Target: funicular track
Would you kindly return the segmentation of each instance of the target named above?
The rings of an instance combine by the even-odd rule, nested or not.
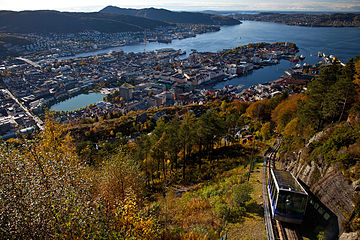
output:
[[[296,229],[296,225],[295,227],[294,224],[287,224],[276,220],[276,225],[279,235],[279,239],[282,240],[299,240],[303,238],[298,234],[298,233]]]
[[[267,150],[264,155],[264,161],[262,173],[263,187],[264,216],[264,218],[267,234],[269,240],[273,240],[277,239],[284,240],[299,240],[303,238],[298,233],[296,224],[283,223],[279,221],[272,219],[271,214],[271,209],[269,203],[267,188],[267,181],[270,168],[276,168],[275,163],[276,158],[276,154],[281,145],[281,140],[277,139],[274,143],[272,147]]]

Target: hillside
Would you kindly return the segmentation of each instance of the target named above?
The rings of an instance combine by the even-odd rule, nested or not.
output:
[[[315,27],[360,27],[360,14],[345,13],[325,14],[292,14],[274,13],[264,12],[266,13],[254,14],[239,14],[235,15],[235,18],[241,20],[259,21],[280,23],[290,25],[302,26]]]
[[[280,165],[298,176],[321,202],[321,207],[309,201],[307,218],[317,211],[325,225],[315,221],[301,232],[306,239],[334,239],[343,231],[359,231],[360,227],[360,100],[360,56],[352,59],[344,66],[336,62],[322,68],[318,78],[312,80],[304,93],[289,95],[285,92],[273,98],[250,103],[237,101],[218,100],[202,105],[177,106],[103,115],[99,118],[85,119],[79,124],[59,125],[50,113],[46,118],[44,131],[0,143],[0,210],[8,214],[0,216],[0,239],[43,239],[52,238],[71,239],[75,236],[79,239],[116,239],[120,236],[127,239],[218,239],[226,233],[228,239],[265,239],[262,207],[260,169],[264,160],[262,154],[274,140],[281,134]],[[329,238],[327,229],[330,217],[322,214],[329,209],[335,216],[339,231],[334,238]]]
[[[24,38],[18,36],[6,34],[1,34],[0,32],[0,57],[3,56],[14,56],[12,55],[16,54],[16,47],[19,46],[25,45],[30,43],[30,41]]]
[[[360,229],[359,187],[360,179],[360,108],[359,104],[360,92],[360,83],[359,79],[360,69],[360,55],[350,60],[345,66],[333,64],[322,68],[319,78],[311,82],[308,86],[308,91],[301,95],[293,96],[279,104],[272,113],[272,120],[276,125],[276,131],[282,134],[283,144],[280,153],[280,159],[282,168],[290,171],[307,185],[313,194],[321,200],[337,217],[339,232],[356,231]],[[331,231],[325,230],[329,223],[325,223],[323,227],[326,234],[330,237]]]
[[[161,26],[167,26],[170,24],[163,22],[134,16],[124,15],[117,15],[101,13],[79,13],[51,11],[23,11],[19,12],[9,11],[0,11],[0,32],[11,33],[46,33],[50,32],[57,33],[69,33],[87,31],[114,32],[141,31],[145,29],[152,29]]]
[[[134,16],[142,17],[155,20],[173,23],[195,24],[216,25],[235,25],[241,22],[230,17],[227,17],[210,14],[190,12],[175,12],[164,9],[149,8],[143,9],[131,9],[121,8],[112,6],[108,6],[100,11],[101,13],[120,14]]]

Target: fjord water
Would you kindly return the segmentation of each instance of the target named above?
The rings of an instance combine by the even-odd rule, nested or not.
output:
[[[341,60],[346,62],[353,56],[360,54],[360,28],[309,27],[291,26],[274,23],[247,21],[243,21],[243,23],[235,26],[223,26],[220,31],[197,35],[196,37],[179,40],[173,40],[171,44],[158,43],[154,42],[145,44],[145,43],[114,48],[76,55],[75,57],[84,57],[99,54],[108,53],[110,50],[121,49],[125,52],[135,52],[150,51],[162,48],[170,48],[186,50],[189,54],[192,48],[200,52],[216,52],[223,49],[230,49],[241,45],[245,45],[249,43],[264,42],[274,43],[275,42],[283,42],[287,41],[296,43],[300,49],[300,53],[307,56],[314,55],[308,63],[310,64],[316,61],[317,52],[319,51],[335,55]]]
[[[216,52],[225,49],[230,49],[241,45],[245,45],[249,43],[266,42],[272,43],[277,42],[294,42],[299,48],[299,54],[303,54],[306,58],[304,62],[311,64],[317,63],[320,59],[317,56],[318,51],[337,56],[341,61],[346,62],[352,57],[360,54],[360,28],[309,27],[291,26],[282,24],[262,22],[246,21],[239,25],[221,27],[221,31],[197,35],[196,37],[179,40],[173,40],[171,44],[155,43],[140,44],[114,48],[76,55],[75,57],[85,57],[93,55],[108,53],[110,50],[121,49],[125,52],[135,52],[150,51],[163,48],[170,48],[186,50],[188,55],[193,48],[200,52]],[[236,78],[225,82],[221,82],[213,86],[213,88],[221,88],[229,84],[236,86],[241,84],[245,87],[275,80],[279,78],[288,68],[292,66],[289,61],[282,60],[279,65],[268,66],[254,71],[249,75]],[[65,104],[69,106],[66,101],[60,104]],[[98,100],[89,103],[94,103]]]
[[[170,48],[186,50],[188,55],[193,48],[200,52],[216,52],[223,49],[230,49],[241,45],[245,45],[249,43],[264,42],[274,43],[275,42],[285,42],[287,41],[296,43],[300,50],[299,54],[306,56],[305,62],[309,64],[313,64],[319,61],[317,55],[318,51],[337,56],[341,61],[346,62],[352,57],[360,54],[360,28],[309,27],[291,26],[276,23],[245,21],[244,20],[242,24],[233,26],[223,26],[220,31],[198,35],[193,38],[189,38],[181,40],[173,40],[172,44],[156,43],[141,44],[119,47],[125,52],[135,52],[150,51],[162,48]],[[279,65],[267,67],[253,72],[252,74],[217,84],[214,88],[221,88],[227,84],[232,84],[236,86],[242,83],[246,87],[260,83],[274,80],[278,78],[291,66],[288,61],[282,61]],[[99,54],[109,53],[109,49],[94,52],[76,55],[76,57],[81,57]],[[120,49],[118,47],[111,49]]]

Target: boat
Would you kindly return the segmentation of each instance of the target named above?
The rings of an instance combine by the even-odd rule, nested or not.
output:
[[[159,39],[158,42],[160,43],[164,43],[168,44],[172,42],[172,40],[170,39]]]
[[[305,58],[305,56],[304,55],[300,55],[299,58],[302,62]]]
[[[300,69],[301,67],[301,65],[299,63],[295,65],[292,69]]]
[[[321,58],[322,56],[322,54],[319,50],[318,55],[318,57]]]
[[[179,55],[186,55],[186,51],[180,49],[178,52]]]
[[[292,62],[297,63],[299,60],[299,56],[295,56],[289,60],[291,61],[289,62]]]

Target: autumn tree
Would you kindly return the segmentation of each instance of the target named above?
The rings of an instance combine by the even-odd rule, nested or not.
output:
[[[150,156],[151,141],[149,136],[145,134],[142,134],[137,140],[137,150],[134,154],[135,159],[137,159],[140,164],[141,169],[145,176],[147,185],[149,186],[151,181],[153,180],[153,171],[152,160]]]
[[[253,103],[247,108],[246,112],[247,116],[248,116],[253,119],[258,121],[262,121],[269,120],[271,115],[271,110],[270,101],[268,100],[260,100],[262,101],[257,101]]]
[[[183,158],[182,175],[184,181],[185,179],[186,170],[186,166],[188,159],[188,157],[191,153],[192,145],[194,141],[195,129],[194,130],[195,122],[195,118],[193,113],[189,112],[187,113],[186,113],[181,123],[178,131],[180,140],[179,145],[181,146],[183,153]]]
[[[142,207],[133,191],[138,190],[126,181],[137,181],[128,172],[132,172],[129,164],[113,165],[103,172],[107,180],[95,181],[93,171],[89,171],[88,167],[80,161],[74,151],[72,139],[64,133],[63,127],[48,118],[45,123],[45,130],[41,132],[31,140],[22,140],[18,142],[8,142],[0,144],[0,239],[113,239],[121,237],[137,239],[154,239],[157,235],[156,222],[142,213]],[[127,190],[122,191],[122,184],[127,185]],[[103,186],[102,191],[98,191],[100,185]],[[127,180],[119,183],[119,179]],[[124,162],[119,160],[117,164]]]
[[[271,124],[272,123],[268,122],[264,124],[263,124],[261,128],[261,135],[264,140],[267,140],[271,138]]]
[[[178,166],[178,154],[180,150],[180,143],[179,145],[180,140],[178,132],[179,126],[179,118],[175,118],[168,122],[165,129],[166,135],[165,143],[166,147],[166,153],[167,157],[170,161],[171,166],[171,170],[175,170]]]
[[[301,99],[305,99],[303,95],[294,95],[292,96],[291,96],[287,99],[283,101],[279,104],[276,107],[272,112],[272,121],[275,122],[277,127],[278,131],[280,131],[285,128],[286,124],[296,117],[297,112],[298,108],[298,101]]]

